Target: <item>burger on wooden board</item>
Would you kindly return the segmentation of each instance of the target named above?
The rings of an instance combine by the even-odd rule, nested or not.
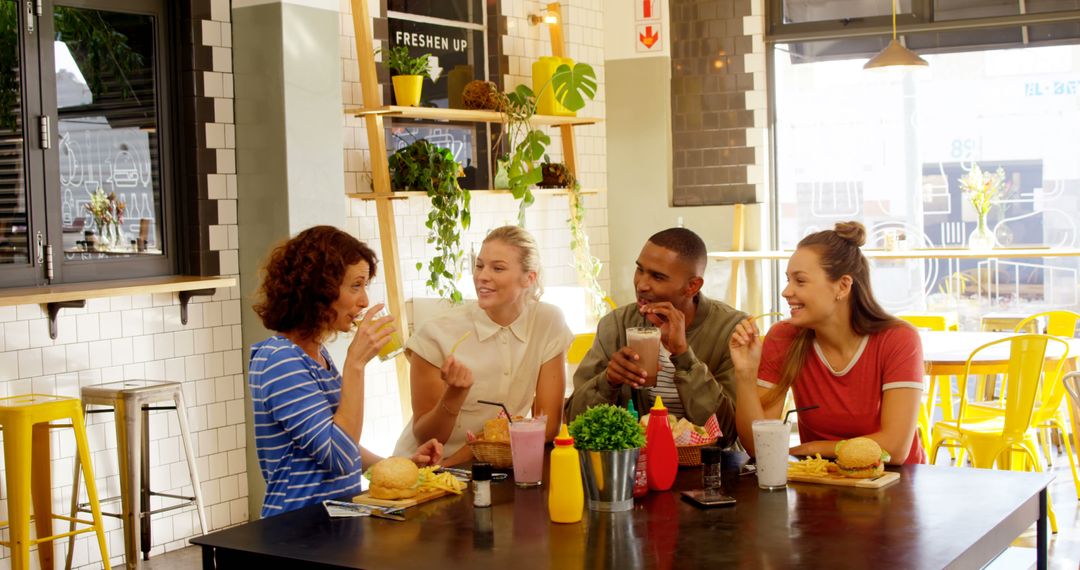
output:
[[[889,453],[883,450],[877,442],[872,439],[864,437],[859,437],[840,441],[835,445],[836,463],[840,475],[853,478],[871,478],[879,476],[884,472],[884,464],[891,459]]]

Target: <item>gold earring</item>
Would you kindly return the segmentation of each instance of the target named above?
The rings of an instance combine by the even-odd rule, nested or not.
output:
[[[839,295],[837,295],[835,299],[838,303],[841,300],[841,296]]]

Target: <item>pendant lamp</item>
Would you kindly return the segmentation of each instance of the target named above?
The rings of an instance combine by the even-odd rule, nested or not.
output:
[[[887,46],[864,65],[864,69],[896,68],[900,69],[907,68],[911,69],[915,68],[928,67],[928,62],[912,51],[905,47],[897,40],[896,25],[896,0],[892,0],[892,38]]]

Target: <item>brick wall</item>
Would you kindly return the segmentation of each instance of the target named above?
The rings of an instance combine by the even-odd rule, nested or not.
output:
[[[763,9],[760,0],[689,0],[670,3],[672,70],[671,90],[673,157],[673,206],[690,206],[758,202],[766,195],[764,183],[766,108],[766,89]]]

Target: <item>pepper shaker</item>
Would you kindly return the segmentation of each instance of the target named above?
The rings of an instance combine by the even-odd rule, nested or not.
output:
[[[473,501],[474,507],[491,507],[491,501],[490,484],[492,477],[492,466],[488,463],[474,463],[472,466],[471,476],[473,484],[473,492],[474,496]]]

